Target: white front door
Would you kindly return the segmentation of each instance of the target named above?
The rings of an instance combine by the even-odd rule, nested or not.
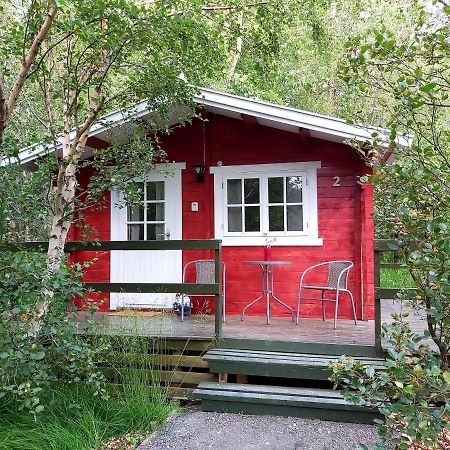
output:
[[[142,193],[140,203],[132,206],[118,207],[117,204],[123,201],[123,194],[116,191],[111,191],[111,240],[121,240],[125,241],[148,240],[182,239],[182,206],[181,171],[186,164],[172,164],[158,167],[158,171],[152,173],[143,181],[136,181]],[[182,250],[153,250],[149,251],[131,250],[124,251],[111,251],[111,266],[110,279],[112,283],[178,283],[182,281]],[[118,308],[128,307],[145,308],[171,308],[175,299],[176,294],[161,293],[111,293],[110,300],[110,309],[114,310]]]

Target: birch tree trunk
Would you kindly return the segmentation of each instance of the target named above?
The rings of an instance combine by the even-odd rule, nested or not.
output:
[[[77,191],[77,170],[80,159],[85,149],[90,130],[100,111],[104,101],[103,97],[98,96],[99,101],[92,101],[90,111],[85,121],[77,130],[73,139],[70,138],[70,111],[65,111],[63,136],[62,140],[63,157],[58,171],[52,225],[49,236],[49,243],[47,253],[47,267],[44,279],[44,284],[60,269],[64,258],[64,249],[72,221]],[[30,332],[32,338],[37,336],[42,328],[42,320],[47,313],[54,294],[51,288],[47,286],[44,300],[41,304],[37,305]],[[100,88],[95,92],[100,95]]]

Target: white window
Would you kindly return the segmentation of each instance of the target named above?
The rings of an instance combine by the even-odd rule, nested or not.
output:
[[[137,182],[136,184],[141,194],[140,202],[127,207],[127,240],[131,241],[140,240],[165,240],[165,180],[157,181]]]
[[[274,245],[321,245],[323,240],[318,237],[317,218],[317,191],[316,172],[321,162],[274,164],[216,167],[210,168],[215,178],[215,236],[223,240],[223,245],[264,245],[267,239],[276,238]]]

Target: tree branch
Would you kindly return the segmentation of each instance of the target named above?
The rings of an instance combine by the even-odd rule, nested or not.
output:
[[[7,104],[5,92],[4,79],[3,74],[0,74],[0,148],[3,142],[3,138],[4,130],[6,126],[6,122],[8,113],[7,108]],[[0,153],[0,162],[1,160],[2,155]]]
[[[236,69],[237,64],[240,58],[242,50],[243,36],[242,38],[243,19],[244,13],[242,10],[239,14],[238,21],[238,26],[239,32],[236,41],[236,47],[234,52],[233,53],[229,66],[229,74],[231,77],[234,73]]]
[[[46,17],[34,39],[25,57],[17,77],[10,94],[7,107],[7,115],[9,116],[15,108],[19,95],[23,87],[30,69],[43,42],[47,37],[58,10],[58,6],[52,2]]]

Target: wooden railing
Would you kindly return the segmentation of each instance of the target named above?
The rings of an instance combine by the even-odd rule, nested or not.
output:
[[[220,275],[221,253],[221,240],[169,240],[167,241],[70,241],[65,246],[65,252],[69,253],[74,251],[149,250],[214,250],[215,270],[215,282],[211,284],[179,283],[117,283],[95,282],[84,283],[85,287],[100,292],[145,293],[177,293],[215,295],[215,338],[222,338],[222,279]],[[390,244],[390,240],[374,240],[375,291],[375,347],[377,352],[382,353],[381,338],[381,301],[391,299],[395,299],[398,293],[405,288],[401,286],[394,288],[385,288],[381,286],[381,270],[386,268],[393,269],[400,269],[406,266],[401,263],[382,263],[382,257],[384,253],[395,253],[396,251]],[[49,242],[28,242],[0,245],[0,251],[35,251],[46,252]]]
[[[75,251],[147,250],[213,250],[215,265],[215,282],[211,284],[183,283],[122,283],[100,282],[87,282],[82,284],[87,288],[98,292],[129,293],[180,293],[202,295],[215,295],[215,338],[222,338],[222,279],[220,271],[221,263],[221,240],[165,240],[163,241],[72,241],[66,243],[64,251],[68,253]],[[25,251],[46,252],[48,247],[48,242],[26,242],[0,245],[0,251]]]
[[[399,292],[407,289],[413,291],[416,289],[399,286],[394,288],[386,288],[381,286],[381,269],[402,269],[407,266],[401,262],[392,262],[388,263],[382,262],[383,254],[388,253],[398,254],[398,252],[393,244],[393,240],[374,240],[374,263],[375,285],[375,316],[374,320],[375,324],[375,347],[377,352],[382,353],[381,332],[382,325],[381,318],[381,302],[384,300],[389,300],[396,299]]]

